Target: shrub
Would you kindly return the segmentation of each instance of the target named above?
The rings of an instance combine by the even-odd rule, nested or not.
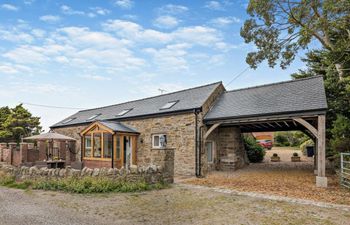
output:
[[[278,157],[278,154],[277,153],[273,153],[273,157]]]
[[[297,151],[296,153],[295,151],[293,154],[294,157],[297,157],[298,155]]]
[[[313,140],[309,139],[310,140],[307,140],[300,145],[300,147],[299,147],[302,152],[303,155],[307,155],[307,146],[314,146],[314,144]]]
[[[247,153],[248,158],[250,162],[255,163],[262,162],[264,158],[265,154],[265,150],[258,144],[257,144],[255,139],[251,137],[245,137],[244,140],[244,146]]]

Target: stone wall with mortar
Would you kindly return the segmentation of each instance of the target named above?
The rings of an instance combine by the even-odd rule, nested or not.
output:
[[[210,134],[207,141],[212,141],[215,143],[214,162],[216,163],[208,167],[208,170],[214,170],[212,169],[223,170],[235,170],[243,167],[250,162],[247,160],[246,152],[244,147],[242,135],[239,127],[219,127]],[[204,158],[205,162],[207,162],[207,158]]]
[[[165,177],[161,167],[155,165],[151,165],[147,167],[133,167],[129,170],[121,169],[103,168],[99,168],[91,169],[86,167],[81,170],[72,169],[70,167],[62,169],[57,168],[57,169],[39,168],[35,166],[31,167],[16,167],[9,165],[5,165],[0,163],[0,171],[16,176],[17,179],[26,179],[49,178],[53,178],[57,179],[69,177],[74,177],[78,178],[87,177],[106,177],[114,179],[119,179],[131,182],[136,181],[140,181],[144,180],[148,183],[157,183],[162,182],[173,183],[173,177]]]
[[[137,149],[137,161],[138,165],[146,165],[154,163],[158,163],[160,156],[166,156],[170,154],[169,152],[173,151],[174,167],[174,173],[177,175],[195,175],[195,117],[194,112],[174,115],[162,116],[151,118],[135,120],[123,121],[123,123],[135,128],[140,134],[138,138]],[[167,134],[167,145],[166,149],[152,149],[152,134]]]
[[[216,169],[217,162],[215,161],[219,158],[215,156],[218,151],[216,146],[217,142],[214,142],[214,163],[208,163],[207,158],[207,152],[205,146],[204,136],[207,131],[210,128],[203,124],[203,119],[210,109],[214,106],[216,102],[225,91],[226,91],[223,85],[221,83],[206,101],[203,105],[202,110],[198,117],[198,123],[201,128],[199,132],[201,136],[201,141],[200,145],[201,149],[201,174],[205,176],[209,170],[210,171]],[[217,132],[217,128],[211,135],[215,135],[213,133]]]
[[[127,120],[121,122],[136,129],[140,134],[137,140],[137,165],[142,166],[158,162],[157,156],[163,155],[170,150],[174,152],[174,168],[175,174],[184,175],[195,175],[195,118],[194,113],[182,113],[184,114],[167,115],[150,118]],[[77,140],[76,145],[76,151],[79,152],[77,156],[80,161],[81,147],[81,142],[79,133],[88,125],[82,126],[74,126],[58,128],[53,129],[55,132],[75,138]],[[152,149],[152,134],[167,134],[167,145],[166,149]],[[95,165],[93,161],[89,161],[90,166]]]

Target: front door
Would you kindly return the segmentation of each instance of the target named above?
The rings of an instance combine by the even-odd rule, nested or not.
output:
[[[137,138],[136,136],[132,136],[120,134],[115,134],[114,139],[114,167],[119,169],[122,167],[126,168],[130,168],[130,165],[136,165],[136,142]]]

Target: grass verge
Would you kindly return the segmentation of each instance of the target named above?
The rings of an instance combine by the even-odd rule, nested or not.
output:
[[[116,180],[104,177],[90,177],[76,178],[72,177],[56,179],[54,178],[48,179],[24,180],[20,181],[16,180],[14,176],[8,175],[9,174],[0,173],[0,185],[12,188],[25,189],[36,189],[40,190],[61,191],[65,192],[86,194],[89,193],[97,193],[120,192],[137,192],[158,189],[162,189],[167,187],[168,185],[164,183],[149,184],[144,181],[130,181]]]

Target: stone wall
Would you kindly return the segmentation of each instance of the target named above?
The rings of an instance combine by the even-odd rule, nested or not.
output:
[[[140,134],[137,140],[137,165],[142,166],[148,165],[154,163],[158,163],[157,157],[161,155],[167,155],[168,150],[173,151],[174,167],[175,174],[184,175],[195,175],[195,117],[194,113],[182,113],[184,114],[168,115],[142,119],[126,120],[121,122],[136,129]],[[76,145],[77,156],[80,162],[81,146],[81,138],[79,134],[87,125],[81,126],[74,126],[58,128],[54,128],[53,130],[58,133],[75,138],[77,140]],[[167,135],[167,149],[152,149],[152,134],[158,134],[163,133]],[[99,166],[92,162],[86,162],[91,166]]]
[[[219,170],[235,170],[243,167],[249,163],[246,154],[244,147],[241,131],[240,131],[239,127],[219,127],[214,131],[210,134],[207,140],[215,142],[215,166],[209,167],[208,166],[208,170],[216,169]],[[207,161],[206,156],[203,160]]]
[[[58,179],[68,177],[106,177],[116,179],[121,179],[125,181],[133,181],[144,180],[148,183],[152,183],[165,182],[169,183],[173,182],[173,177],[165,177],[161,167],[155,165],[151,165],[147,167],[134,167],[129,170],[121,169],[104,168],[100,168],[90,169],[86,167],[81,170],[72,169],[70,167],[63,169],[56,168],[58,169],[39,168],[35,166],[31,167],[15,167],[10,165],[6,165],[0,164],[0,171],[11,174],[15,176],[19,179],[25,179],[48,178],[54,178]]]

